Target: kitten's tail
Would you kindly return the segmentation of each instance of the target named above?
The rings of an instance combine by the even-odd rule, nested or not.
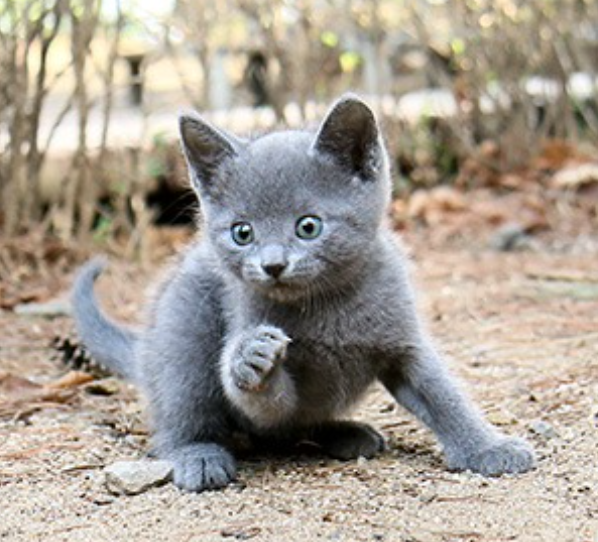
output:
[[[134,346],[138,339],[137,333],[116,324],[106,317],[99,308],[94,292],[94,282],[105,267],[105,261],[101,258],[95,258],[83,266],[76,278],[72,294],[73,313],[78,333],[84,345],[95,360],[110,370],[130,380],[135,380]]]

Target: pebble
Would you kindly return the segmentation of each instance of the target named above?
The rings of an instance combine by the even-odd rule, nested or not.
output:
[[[136,495],[144,492],[150,489],[164,484],[172,478],[172,464],[166,461],[146,460],[138,460],[136,461],[120,461],[108,466],[104,470],[106,487],[111,493],[119,495]]]
[[[492,410],[487,413],[487,418],[492,424],[500,426],[505,426],[514,425],[517,423],[517,419],[510,413],[505,410],[501,409],[495,409],[497,410]]]
[[[50,318],[64,316],[69,316],[71,313],[70,303],[65,300],[53,300],[48,302],[40,303],[32,302],[19,304],[14,307],[14,312],[19,315]]]
[[[545,421],[541,420],[535,420],[530,423],[529,427],[532,432],[539,436],[549,439],[557,438],[559,436],[558,433],[551,424]]]
[[[503,252],[509,252],[528,248],[530,239],[525,230],[519,223],[507,223],[498,229],[493,235],[490,241],[490,247],[495,250]]]

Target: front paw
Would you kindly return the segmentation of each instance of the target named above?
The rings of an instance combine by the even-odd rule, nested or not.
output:
[[[524,473],[535,467],[535,458],[533,450],[527,442],[519,438],[503,437],[484,448],[464,457],[457,454],[449,461],[449,467],[453,470],[467,470],[487,476],[498,476],[504,474]]]
[[[236,479],[236,465],[233,456],[226,450],[217,444],[209,443],[199,443],[185,446],[173,451],[168,458],[174,463],[173,480],[175,485],[184,490],[196,492],[224,487]]]
[[[264,390],[268,381],[275,369],[286,357],[287,347],[291,339],[279,329],[272,326],[262,325],[257,328],[241,345],[238,357],[232,368],[233,381],[238,388],[244,391],[258,392]]]

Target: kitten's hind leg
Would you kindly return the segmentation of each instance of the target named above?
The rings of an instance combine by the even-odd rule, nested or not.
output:
[[[495,476],[507,473],[519,473],[528,471],[534,467],[534,455],[532,449],[524,440],[500,434],[496,429],[483,419],[482,415],[461,391],[456,380],[450,375],[439,356],[429,344],[422,344],[403,353],[396,361],[380,378],[398,402],[434,431],[443,446],[449,468],[456,470],[470,470],[488,476]]]
[[[308,439],[320,446],[326,454],[336,459],[345,461],[361,457],[370,458],[385,450],[386,446],[384,439],[380,434],[367,424],[349,421],[329,421],[310,429]]]

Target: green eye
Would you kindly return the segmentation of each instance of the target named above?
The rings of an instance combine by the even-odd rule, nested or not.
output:
[[[299,238],[307,240],[315,239],[321,234],[323,227],[322,221],[319,217],[315,216],[304,216],[297,221],[296,226],[296,234]]]
[[[249,223],[245,222],[240,222],[233,225],[231,229],[231,234],[233,239],[235,243],[241,246],[247,245],[253,242],[254,238],[254,232],[252,227]]]

